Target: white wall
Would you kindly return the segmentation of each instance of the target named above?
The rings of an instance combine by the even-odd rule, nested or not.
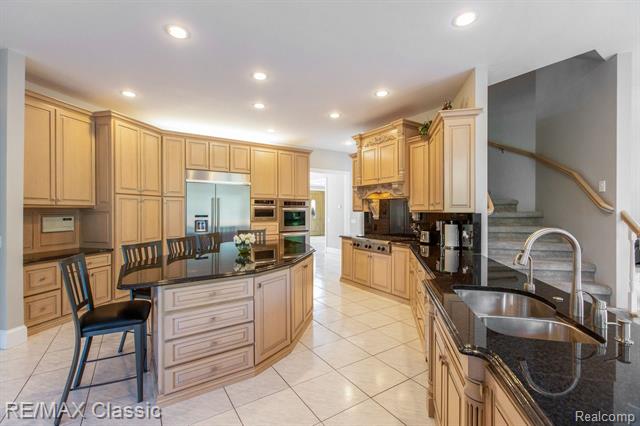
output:
[[[482,76],[476,75],[477,69],[471,70],[471,71],[458,92],[451,101],[454,109],[469,108],[476,106],[479,106],[476,97],[477,93],[476,91],[478,78],[482,79]]]
[[[2,48],[0,52],[0,350],[26,341],[27,334],[24,324],[23,301],[23,267],[22,263],[23,245],[23,175],[24,153],[24,101],[25,79],[25,57],[17,52]]]
[[[351,170],[351,160],[348,153],[342,152],[318,149],[314,149],[311,154],[310,159],[310,167],[313,169],[336,170],[350,172]],[[354,145],[353,152],[357,151]]]
[[[489,140],[534,152],[536,151],[535,73],[531,72],[515,78],[490,86],[488,106]],[[488,187],[494,199],[518,199],[520,211],[532,211],[536,209],[535,196],[535,175],[536,167],[535,162],[528,158],[515,154],[507,152],[502,153],[495,149],[489,147],[488,158]]]
[[[467,99],[467,104],[459,104],[459,107],[477,107],[482,109],[476,118],[475,153],[475,212],[481,214],[481,253],[485,255],[488,253],[488,221],[487,204],[488,182],[488,79],[488,71],[487,67],[483,65],[478,65],[470,76],[473,80],[473,89],[469,88],[469,83],[465,82],[460,93],[455,97],[462,100]],[[465,92],[473,90],[473,95],[466,95]]]

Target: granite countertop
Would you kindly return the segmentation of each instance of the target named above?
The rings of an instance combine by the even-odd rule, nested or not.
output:
[[[110,248],[99,248],[79,247],[79,248],[51,251],[27,254],[23,254],[23,265],[35,264],[36,263],[60,260],[71,256],[83,253],[87,256],[90,255],[104,253],[110,253],[114,250]]]
[[[261,245],[254,244],[249,255],[244,257],[240,255],[233,242],[224,242],[215,251],[183,256],[164,256],[155,262],[127,264],[122,266],[119,274],[117,287],[122,290],[154,287],[219,279],[260,273],[290,267],[314,253],[315,249],[308,245],[293,243],[277,243]]]
[[[424,282],[426,290],[437,301],[436,305],[443,315],[461,353],[485,359],[497,377],[517,394],[519,402],[528,413],[544,417],[553,425],[576,425],[576,411],[587,413],[631,413],[640,420],[640,326],[632,324],[632,338],[636,343],[629,347],[626,360],[622,355],[624,348],[616,342],[616,325],[608,326],[606,348],[597,353],[597,345],[557,342],[514,337],[492,331],[467,306],[454,291],[454,286],[489,287],[521,292],[526,278],[524,274],[484,256],[467,251],[456,251],[441,252],[438,247],[429,247],[428,253],[421,255],[419,243],[412,243],[412,251],[432,276]],[[536,295],[552,303],[564,318],[569,318],[569,294],[536,279]],[[590,303],[585,303],[585,323],[588,333],[593,333],[590,322]],[[522,367],[523,360],[528,366],[532,381],[528,382]],[[616,322],[616,316],[609,311],[609,322]],[[563,297],[563,302],[554,301],[553,296]]]

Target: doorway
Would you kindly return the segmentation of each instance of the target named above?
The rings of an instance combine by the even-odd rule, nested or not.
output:
[[[311,213],[311,219],[310,234],[312,237],[325,236],[325,190],[312,190],[311,193],[310,209]]]

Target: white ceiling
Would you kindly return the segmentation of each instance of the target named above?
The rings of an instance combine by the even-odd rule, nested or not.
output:
[[[437,106],[456,92],[470,69],[479,64],[487,65],[491,84],[596,48],[604,56],[631,49],[638,20],[638,2],[535,2],[425,2],[288,1],[270,2],[140,1],[46,2],[0,1],[0,46],[22,51],[27,57],[28,79],[94,104],[113,109],[164,128],[225,137],[347,151],[354,150],[342,143],[358,132],[398,117],[407,117]],[[450,23],[456,14],[472,9],[478,14],[478,21],[465,29],[455,28]],[[171,39],[162,28],[169,23],[184,25],[192,34],[188,40]],[[259,83],[250,77],[255,70],[266,71],[269,80]],[[122,98],[119,91],[128,87],[139,94],[135,99]],[[391,92],[385,99],[374,98],[373,92],[383,86]],[[344,115],[338,120],[330,120],[326,114],[337,109]],[[266,103],[266,109],[258,112],[252,106],[257,100]],[[266,132],[269,127],[278,130],[274,135]]]

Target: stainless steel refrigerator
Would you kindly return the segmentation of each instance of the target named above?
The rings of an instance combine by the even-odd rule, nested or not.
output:
[[[250,229],[250,190],[249,175],[243,174],[188,170],[186,174],[186,235],[195,235],[213,232],[220,232],[223,242],[232,241],[233,237],[238,229]]]

